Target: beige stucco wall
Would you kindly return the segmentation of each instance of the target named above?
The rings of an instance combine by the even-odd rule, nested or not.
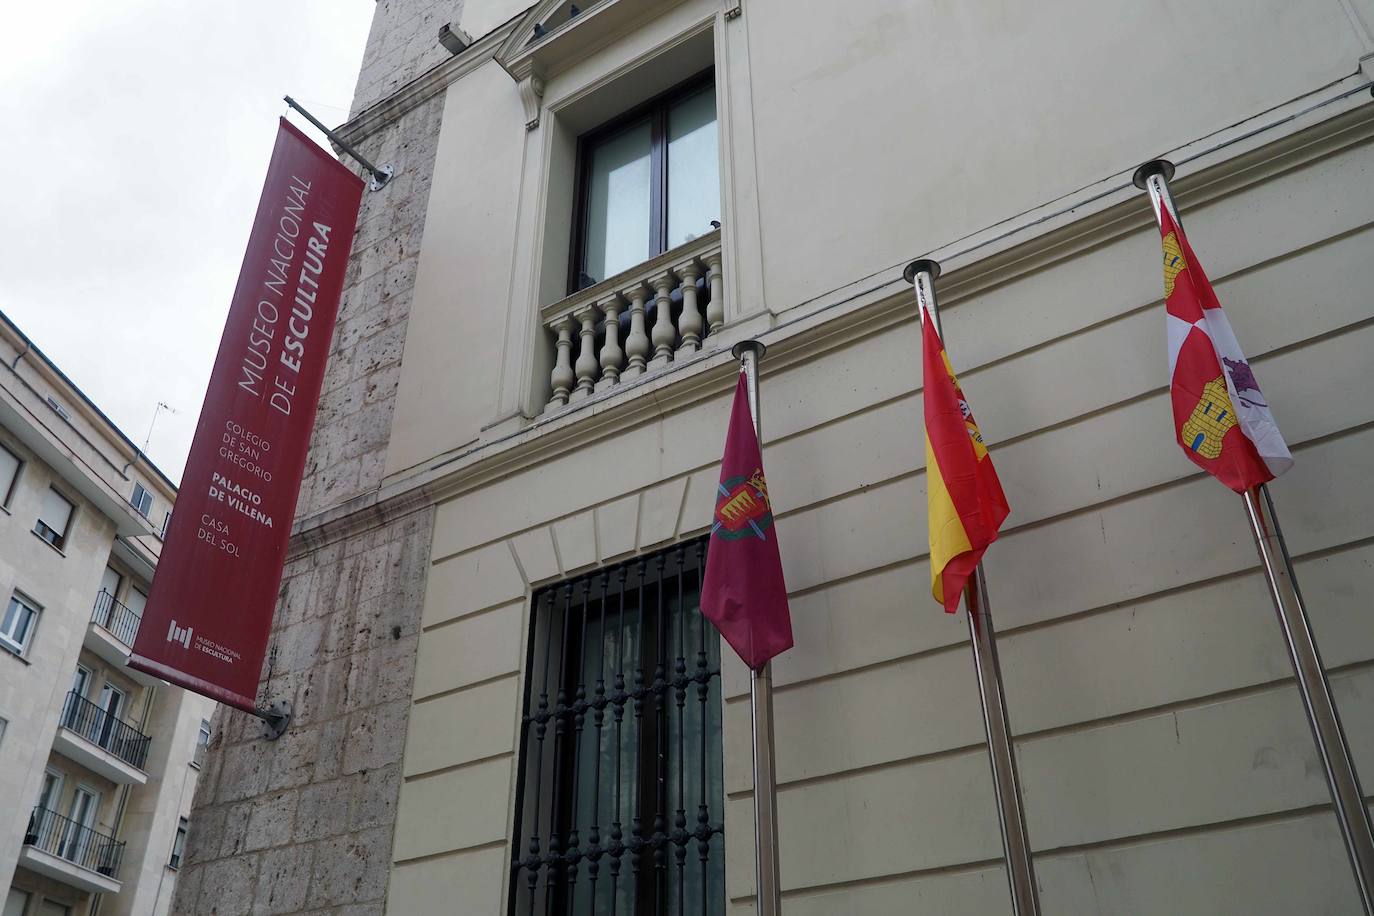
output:
[[[1371,780],[1374,633],[1362,615],[1371,573],[1374,364],[1368,250],[1374,239],[1374,118],[1363,95],[1337,120],[1307,117],[1219,153],[1205,149],[1304,108],[1334,82],[1350,85],[1370,44],[1357,3],[1216,4],[1181,15],[1161,2],[1122,8],[1065,2],[1052,11],[946,6],[899,11],[878,1],[810,7],[746,0],[740,19],[689,1],[547,80],[545,122],[527,134],[512,81],[488,64],[450,86],[382,491],[439,494],[393,853],[387,912],[501,912],[505,902],[529,594],[534,586],[706,530],[734,368],[723,350],[602,402],[531,426],[500,416],[511,381],[538,389],[528,335],[512,334],[539,304],[558,145],[548,137],[578,97],[698,18],[713,32],[721,121],[731,323],[707,350],[754,331],[825,305],[830,310],[772,333],[762,381],[765,452],[798,644],[776,662],[783,885],[789,914],[1006,911],[1008,902],[965,626],[929,600],[917,326],[901,264],[934,251],[952,268],[941,283],[949,348],[992,450],[1014,512],[986,564],[1046,912],[1342,913],[1357,906],[1348,867],[1237,497],[1196,473],[1170,435],[1157,234],[1143,196],[1124,187],[1137,162],[1171,150],[1204,151],[1177,183],[1183,217],[1299,461],[1274,491],[1359,764]],[[746,671],[731,658],[724,671],[727,883],[733,910],[748,911],[753,887]]]

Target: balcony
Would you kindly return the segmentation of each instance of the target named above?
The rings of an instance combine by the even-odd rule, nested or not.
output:
[[[131,608],[116,600],[112,594],[102,589],[96,597],[89,626],[83,641],[85,647],[111,665],[122,670],[127,674],[146,686],[155,686],[161,682],[153,676],[126,667],[130,652],[141,622],[141,616]]]
[[[118,893],[122,886],[117,877],[125,844],[45,808],[37,807],[32,812],[24,837],[18,864],[69,886],[93,893]]]
[[[543,308],[542,321],[554,341],[554,364],[550,378],[552,394],[545,408],[546,414],[598,392],[603,392],[698,353],[706,336],[719,330],[725,321],[720,230],[715,231]],[[574,337],[577,341],[577,357],[573,359]]]
[[[151,739],[130,724],[110,714],[75,691],[67,694],[53,748],[68,758],[116,783],[141,785],[147,782],[145,766]]]

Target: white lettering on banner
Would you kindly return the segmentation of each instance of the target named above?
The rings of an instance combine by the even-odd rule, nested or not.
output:
[[[269,528],[273,527],[272,517],[257,508],[261,503],[261,495],[229,479],[217,472],[212,472],[212,483],[207,492],[208,497],[225,504],[252,520]]]
[[[318,279],[322,273],[332,227],[315,221],[312,225],[313,233],[307,243],[291,313],[287,320],[287,332],[283,337],[279,361],[290,372],[299,374],[305,352],[305,341],[308,336],[319,286]],[[289,416],[296,387],[294,383],[286,381],[279,374],[274,381],[274,388],[269,399],[269,404],[283,414]]]
[[[262,383],[267,368],[269,355],[276,337],[276,325],[280,317],[279,305],[285,297],[290,267],[295,257],[311,183],[293,175],[274,238],[267,274],[263,281],[264,295],[257,305],[257,316],[253,322],[242,361],[238,387],[260,399],[264,396]],[[290,415],[290,400],[279,387],[271,393],[270,404],[285,414]],[[311,238],[309,248],[315,250],[316,238]],[[327,241],[328,227],[324,227]]]

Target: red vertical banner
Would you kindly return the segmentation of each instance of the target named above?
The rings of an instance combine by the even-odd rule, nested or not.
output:
[[[131,666],[245,711],[253,709],[361,199],[362,181],[283,118],[178,496],[130,662]]]

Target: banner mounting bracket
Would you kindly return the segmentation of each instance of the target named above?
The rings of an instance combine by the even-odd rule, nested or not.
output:
[[[395,174],[393,167],[388,164],[377,166],[358,152],[355,148],[339,137],[337,133],[327,127],[287,94],[283,99],[288,106],[301,114],[313,125],[328,137],[331,142],[362,165],[371,174],[372,179],[369,183],[369,190],[378,191],[387,184]]]
[[[264,721],[263,739],[270,741],[275,741],[283,735],[289,726],[293,716],[293,704],[288,700],[279,700],[268,707],[256,709],[253,714]]]

